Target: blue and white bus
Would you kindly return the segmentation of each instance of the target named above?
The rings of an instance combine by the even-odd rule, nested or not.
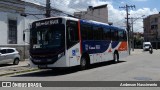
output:
[[[44,69],[48,69],[58,67],[66,67],[79,66],[83,69],[87,67],[87,66],[91,64],[113,60],[118,63],[120,57],[121,58],[128,55],[128,50],[127,35],[125,30],[117,27],[111,26],[107,24],[89,20],[83,20],[70,17],[51,17],[53,18],[49,18],[33,22],[30,31],[30,65],[38,67]]]

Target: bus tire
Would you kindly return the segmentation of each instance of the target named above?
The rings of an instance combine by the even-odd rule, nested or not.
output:
[[[82,56],[80,63],[80,68],[81,70],[85,70],[86,69],[88,65],[87,61],[87,57]]]
[[[115,51],[113,58],[114,58],[114,62],[117,63],[119,62],[119,54],[116,52]]]

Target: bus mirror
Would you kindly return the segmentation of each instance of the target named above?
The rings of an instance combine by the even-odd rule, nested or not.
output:
[[[23,33],[23,41],[25,41],[25,33]]]

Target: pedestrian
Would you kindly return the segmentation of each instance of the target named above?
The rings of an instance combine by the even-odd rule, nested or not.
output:
[[[152,54],[153,52],[153,48],[151,44],[149,47],[149,53]]]

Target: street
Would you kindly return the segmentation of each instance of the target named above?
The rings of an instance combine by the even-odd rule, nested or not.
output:
[[[126,58],[120,59],[120,62],[118,63],[107,62],[99,64],[92,65],[91,68],[88,69],[83,71],[80,71],[74,68],[61,70],[57,71],[51,70],[43,70],[39,72],[32,73],[19,75],[13,76],[11,77],[16,77],[31,78],[31,80],[37,80],[37,76],[38,78],[38,80],[54,80],[74,81],[80,80],[83,81],[122,81],[127,81],[138,80],[140,79],[136,79],[142,77],[147,79],[145,80],[154,80],[152,81],[160,80],[160,73],[159,71],[160,67],[159,63],[160,63],[159,57],[160,51],[157,51],[155,49],[153,54],[149,54],[149,52],[136,53],[131,55]],[[45,78],[45,79],[43,78],[44,76]],[[36,78],[33,78],[34,77]],[[40,77],[42,78],[39,78]]]
[[[159,57],[160,53],[160,50],[154,50],[153,54],[149,54],[149,52],[142,52],[142,50],[139,50],[134,52],[133,51],[132,55],[122,59],[121,58],[119,63],[117,63],[107,62],[99,64],[93,65],[89,69],[81,71],[71,68],[73,69],[68,69],[57,71],[48,70],[44,70],[36,72],[24,73],[26,74],[13,75],[9,77],[1,78],[1,81],[18,81],[16,80],[21,81],[160,81],[160,61]],[[151,90],[146,88],[145,88],[145,90]],[[159,90],[158,88],[154,88],[154,90],[156,89]]]

